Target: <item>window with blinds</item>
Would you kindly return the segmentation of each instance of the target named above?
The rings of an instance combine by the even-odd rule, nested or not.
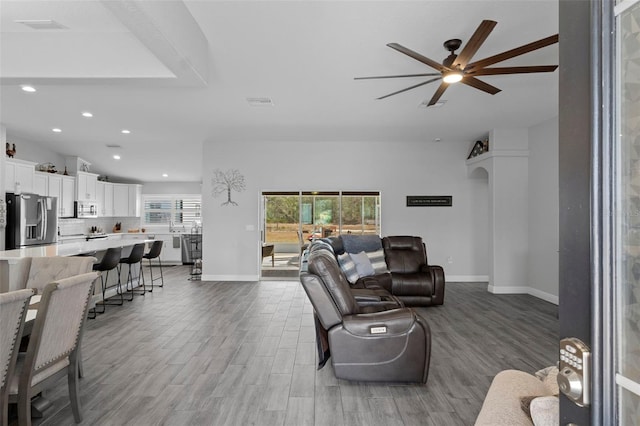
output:
[[[149,226],[156,225],[168,225],[172,222],[175,224],[186,224],[191,225],[194,221],[201,222],[201,196],[196,194],[190,195],[164,195],[143,195],[144,205],[144,211],[143,220],[144,224]]]

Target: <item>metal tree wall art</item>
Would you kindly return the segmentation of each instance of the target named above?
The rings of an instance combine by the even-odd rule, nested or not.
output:
[[[221,206],[231,205],[236,206],[239,204],[231,200],[231,191],[241,192],[245,190],[245,180],[243,175],[236,169],[230,169],[225,172],[219,169],[215,169],[213,172],[212,185],[212,195],[214,198],[226,192],[227,196],[227,201],[221,204]]]

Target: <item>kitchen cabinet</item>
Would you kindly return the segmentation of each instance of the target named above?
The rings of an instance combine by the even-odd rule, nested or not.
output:
[[[61,187],[61,194],[60,198],[58,202],[60,210],[60,217],[74,217],[75,186],[76,179],[71,176],[61,176],[62,180]]]
[[[142,186],[135,184],[130,184],[128,189],[129,193],[128,210],[129,208],[129,216],[134,217],[141,217],[141,202]]]
[[[160,260],[165,264],[182,264],[181,239],[181,234],[177,233],[172,233],[168,234],[155,234],[155,239],[163,241],[163,245],[160,256]]]
[[[97,179],[98,175],[90,173],[77,171],[76,180],[76,200],[97,200]]]
[[[114,217],[114,199],[113,184],[108,182],[98,181],[96,186],[97,190],[97,199],[99,207],[99,217]]]
[[[123,184],[113,183],[113,208],[115,217],[125,217],[129,216],[129,184]]]
[[[48,189],[49,173],[36,171],[35,170],[33,180],[33,193],[44,196],[49,196]]]
[[[33,192],[33,186],[36,163],[22,160],[12,159],[6,159],[5,178],[5,191],[8,192],[17,192],[16,191],[29,193]]]
[[[70,176],[65,176],[53,174],[49,174],[47,177],[47,195],[53,197],[57,197],[58,213],[58,217],[73,217],[74,213],[75,187],[75,179]]]

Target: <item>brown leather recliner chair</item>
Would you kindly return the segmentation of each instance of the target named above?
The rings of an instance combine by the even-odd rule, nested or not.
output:
[[[391,275],[391,293],[396,296],[408,306],[442,305],[444,301],[444,293],[445,281],[443,268],[435,265],[428,265],[426,249],[421,237],[413,236],[390,236],[381,238],[386,262]]]
[[[431,346],[431,336],[428,324],[410,308],[400,307],[391,299],[378,304],[369,304],[362,306],[358,303],[332,252],[328,249],[314,249],[312,245],[305,265],[301,268],[300,279],[316,313],[316,326],[328,331],[326,335],[336,377],[349,380],[366,381],[426,382],[428,374]],[[384,300],[384,291],[377,294]]]

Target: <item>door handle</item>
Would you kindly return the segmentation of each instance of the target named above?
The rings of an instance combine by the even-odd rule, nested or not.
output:
[[[559,389],[565,396],[577,405],[582,407],[590,405],[591,367],[591,353],[589,347],[583,342],[576,338],[565,338],[560,341],[560,358],[558,380]]]

